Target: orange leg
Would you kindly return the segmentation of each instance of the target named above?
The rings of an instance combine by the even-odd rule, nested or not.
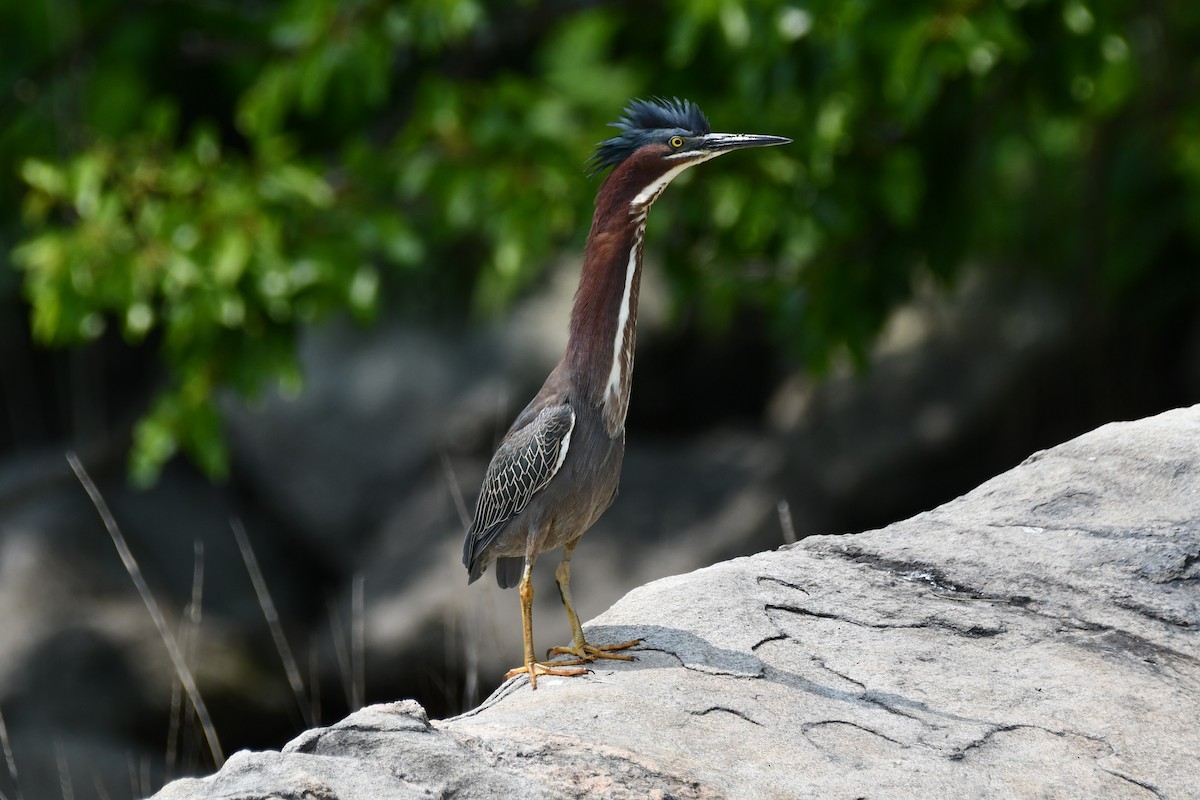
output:
[[[520,674],[525,673],[529,675],[532,688],[536,690],[537,675],[575,676],[585,674],[589,670],[569,668],[558,665],[553,666],[535,661],[534,656],[532,624],[532,611],[533,589],[531,581],[531,572],[532,566],[527,560],[518,589],[520,598],[523,629],[523,639],[525,664],[508,671],[505,676],[506,680]]]
[[[643,640],[637,639],[617,644],[603,645],[594,645],[587,643],[584,637],[579,619],[573,607],[570,589],[570,560],[575,544],[565,545],[563,558],[555,573],[560,593],[573,633],[572,645],[551,648],[548,652],[547,656],[570,655],[572,660],[557,663],[564,665],[573,665],[590,663],[599,658],[629,661],[635,660],[635,656],[613,652],[628,649],[638,644]]]

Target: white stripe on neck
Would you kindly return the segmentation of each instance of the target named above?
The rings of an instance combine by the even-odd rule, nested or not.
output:
[[[613,360],[605,391],[605,403],[620,399],[622,379],[622,355],[624,348],[625,335],[631,312],[631,299],[632,285],[639,261],[640,251],[644,237],[647,216],[644,210],[637,219],[637,226],[629,253],[623,294],[618,316],[614,339]]]
[[[630,202],[630,213],[635,219],[637,225],[629,253],[623,294],[614,337],[613,360],[605,390],[604,400],[606,404],[612,402],[623,402],[622,391],[623,386],[622,363],[626,339],[626,329],[630,323],[632,286],[640,258],[649,208],[672,180],[689,167],[715,157],[717,152],[691,159],[672,167],[641,190]],[[624,410],[620,410],[618,417],[623,418]],[[632,361],[632,351],[628,355]]]

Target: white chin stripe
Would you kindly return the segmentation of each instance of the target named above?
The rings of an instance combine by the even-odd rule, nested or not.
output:
[[[681,153],[669,155],[665,157],[669,159],[680,158],[689,159],[673,167],[661,175],[639,192],[630,203],[631,213],[637,213],[652,204],[674,178],[689,167],[715,157],[718,153],[705,153],[701,155],[695,151],[688,153]]]

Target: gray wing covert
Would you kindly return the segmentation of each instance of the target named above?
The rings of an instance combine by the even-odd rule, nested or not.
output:
[[[477,577],[476,561],[500,531],[504,523],[523,511],[536,493],[547,485],[560,468],[566,455],[575,423],[575,414],[570,405],[560,404],[544,408],[529,425],[511,432],[500,444],[487,470],[480,493],[473,523],[468,531],[464,545],[463,562],[471,572],[471,580]]]

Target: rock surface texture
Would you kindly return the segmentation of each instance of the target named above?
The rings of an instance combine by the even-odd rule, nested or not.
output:
[[[279,752],[238,753],[213,777],[173,782],[155,796],[161,799],[270,797],[357,798],[884,798],[911,797],[1200,798],[1200,411],[1197,405],[1138,422],[1113,424],[1037,455],[958,500],[884,529],[856,535],[806,538],[797,545],[651,583],[632,592],[587,627],[593,642],[644,638],[636,663],[602,664],[582,679],[542,678],[535,693],[523,677],[506,684],[476,710],[456,718],[431,722],[413,701],[367,707],[332,727],[307,731]]]

